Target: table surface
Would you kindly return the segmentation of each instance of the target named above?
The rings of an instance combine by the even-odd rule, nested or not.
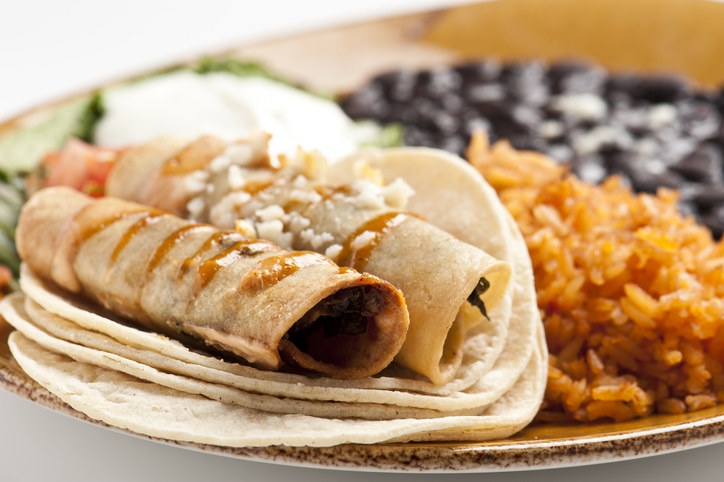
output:
[[[120,2],[32,0],[0,1],[0,119],[4,119],[43,102],[165,64],[257,40],[353,21],[459,3],[460,0],[373,0],[342,2],[330,0],[267,0],[257,3],[223,0],[207,0],[203,2],[147,0],[126,0]],[[0,389],[0,481],[7,482],[38,480],[57,481],[159,481],[224,480],[307,481],[410,480],[410,474],[351,472],[282,466],[229,458],[172,447],[87,424],[55,413]],[[589,482],[619,480],[718,480],[724,468],[724,443],[670,454],[592,466],[525,472],[456,475],[456,480],[530,480],[533,476],[539,481],[585,480]],[[425,480],[445,480],[451,475],[424,474]]]

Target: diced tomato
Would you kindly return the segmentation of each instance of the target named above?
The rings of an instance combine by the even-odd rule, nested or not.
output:
[[[96,197],[103,196],[106,180],[120,151],[120,150],[95,146],[74,138],[70,138],[61,151],[48,154],[43,161],[45,172],[43,186],[69,186]]]
[[[0,265],[0,298],[3,298],[3,293],[13,278],[13,274],[10,268],[4,265]]]

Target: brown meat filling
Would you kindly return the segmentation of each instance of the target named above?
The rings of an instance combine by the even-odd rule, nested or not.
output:
[[[285,337],[301,350],[307,352],[309,348],[310,338],[321,333],[325,340],[339,335],[347,335],[352,336],[364,334],[367,330],[368,326],[381,311],[383,307],[382,296],[377,288],[367,286],[344,289],[320,302],[289,330]]]

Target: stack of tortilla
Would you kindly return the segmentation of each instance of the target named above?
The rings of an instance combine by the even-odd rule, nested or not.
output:
[[[406,208],[456,238],[479,249],[510,267],[510,280],[499,302],[487,314],[487,320],[470,326],[462,342],[462,359],[451,380],[439,384],[394,363],[374,376],[346,379],[290,369],[276,371],[202,352],[156,332],[133,325],[99,307],[87,297],[76,295],[25,267],[21,277],[22,294],[13,295],[0,302],[0,312],[17,330],[8,341],[14,356],[28,374],[74,408],[106,423],[155,437],[227,446],[306,445],[313,446],[394,441],[455,440],[487,440],[509,436],[529,423],[538,410],[546,383],[547,355],[540,317],[536,304],[532,270],[523,239],[491,188],[463,160],[435,150],[405,148],[359,154],[390,183],[401,176],[415,191]],[[353,178],[358,157],[331,166],[329,180],[346,183]]]

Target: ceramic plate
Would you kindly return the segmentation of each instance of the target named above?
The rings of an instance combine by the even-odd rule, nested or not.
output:
[[[406,67],[429,67],[481,56],[504,58],[586,58],[612,69],[680,72],[703,85],[717,85],[724,79],[724,64],[718,60],[724,44],[724,4],[700,0],[598,0],[580,3],[576,0],[502,0],[363,23],[276,40],[216,54],[217,58],[238,58],[261,61],[274,72],[312,88],[343,93],[354,89],[378,72]],[[624,423],[571,424],[534,424],[509,439],[480,443],[428,443],[349,445],[321,448],[301,447],[232,448],[154,439],[179,446],[260,461],[352,469],[396,471],[485,471],[546,468],[626,459],[696,447],[724,440],[724,404],[712,408],[682,415],[661,415]],[[0,319],[0,387],[49,408],[101,426],[108,426],[77,412],[26,376],[11,356],[6,342],[11,327]],[[58,108],[88,96],[87,92],[51,105],[45,105],[0,124],[0,136],[36,125],[53,115]]]

